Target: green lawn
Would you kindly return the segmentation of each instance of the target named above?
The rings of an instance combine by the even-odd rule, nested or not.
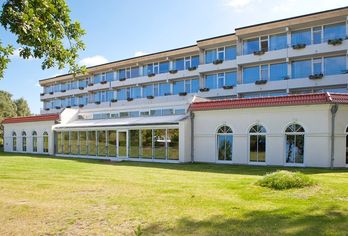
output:
[[[127,162],[117,163],[98,161],[64,159],[15,155],[0,153],[0,235],[134,235],[134,230],[140,225],[144,235],[329,235],[347,235],[348,209],[348,170],[306,169],[299,169],[317,181],[318,185],[303,189],[276,191],[260,187],[253,184],[265,173],[276,170],[278,168],[198,164],[167,164]]]

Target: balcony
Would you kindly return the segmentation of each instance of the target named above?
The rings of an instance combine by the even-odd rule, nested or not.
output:
[[[227,61],[223,61],[220,63],[216,64],[212,63],[208,64],[202,64],[197,68],[198,72],[203,73],[211,72],[216,71],[225,70],[236,69],[237,67],[237,65],[236,60],[229,60]]]
[[[238,65],[242,65],[247,64],[257,63],[275,60],[285,59],[287,56],[287,50],[289,49],[282,49],[278,50],[264,52],[263,54],[256,55],[252,54],[244,55],[237,56],[237,61]]]

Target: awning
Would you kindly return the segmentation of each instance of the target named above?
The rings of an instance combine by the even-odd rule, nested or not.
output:
[[[189,116],[185,115],[174,115],[172,116],[168,116],[146,117],[142,117],[120,118],[111,119],[93,120],[76,120],[66,124],[58,124],[52,127],[55,130],[70,128],[82,128],[105,127],[114,127],[137,126],[160,125],[168,125],[177,124],[181,121],[186,119]]]

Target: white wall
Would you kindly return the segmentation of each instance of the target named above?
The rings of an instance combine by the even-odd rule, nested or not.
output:
[[[217,162],[216,133],[219,126],[227,125],[232,128],[234,137],[233,142],[233,159],[231,163],[238,164],[249,164],[249,137],[248,132],[251,126],[255,124],[261,124],[267,129],[266,140],[266,165],[286,165],[285,158],[285,128],[292,123],[297,123],[303,126],[305,130],[304,166],[326,167],[330,167],[330,117],[330,105],[308,105],[304,106],[294,106],[253,108],[206,111],[201,111],[195,112],[194,131],[194,159],[198,162]],[[338,121],[337,129],[343,130],[348,124],[348,108],[345,104],[340,106],[345,108],[340,109],[338,113]],[[342,140],[338,139],[335,151],[338,156],[335,166],[343,166],[343,149],[345,153],[345,147],[342,146]]]
[[[13,152],[12,145],[12,133],[16,131],[17,137],[17,152],[22,152],[22,132],[25,131],[27,139],[27,153],[33,153],[32,140],[32,132],[36,130],[37,134],[38,149],[37,153],[43,153],[43,133],[46,132],[48,133],[49,149],[49,153],[47,154],[53,155],[54,151],[54,144],[52,126],[54,125],[54,121],[42,121],[38,122],[28,122],[8,124],[4,124],[4,152]]]

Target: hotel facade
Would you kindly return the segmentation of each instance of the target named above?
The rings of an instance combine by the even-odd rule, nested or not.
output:
[[[348,167],[348,36],[348,7],[336,9],[270,22],[235,29],[235,33],[197,41],[195,45],[89,67],[86,74],[74,76],[70,74],[39,80],[43,90],[40,96],[43,106],[41,115],[6,119],[3,123],[4,129],[4,148],[6,152],[40,153],[63,157],[162,162],[203,162],[239,164],[328,167]]]

